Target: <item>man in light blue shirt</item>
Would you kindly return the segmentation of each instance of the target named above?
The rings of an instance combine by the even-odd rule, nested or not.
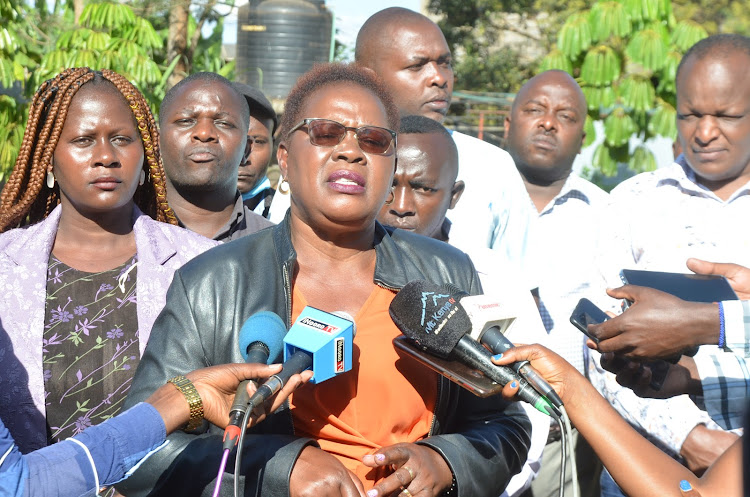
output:
[[[378,12],[367,20],[357,36],[355,58],[358,63],[370,68],[383,79],[391,93],[402,117],[420,115],[442,123],[447,115],[451,101],[454,79],[450,49],[440,28],[432,21],[421,14],[399,7],[393,7]],[[458,151],[458,180],[464,182],[465,190],[461,202],[448,213],[451,224],[451,238],[466,247],[491,248],[497,251],[503,261],[514,265],[523,273],[527,246],[534,219],[534,212],[520,177],[508,153],[492,144],[453,130],[452,135]]]

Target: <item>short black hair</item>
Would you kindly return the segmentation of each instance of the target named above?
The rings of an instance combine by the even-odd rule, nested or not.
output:
[[[675,81],[679,81],[679,76],[684,67],[690,59],[695,58],[699,60],[708,57],[726,57],[733,53],[740,52],[750,58],[750,38],[737,34],[716,34],[703,39],[694,44],[683,56],[678,66],[676,73]]]
[[[439,122],[429,118],[419,115],[411,115],[401,118],[398,132],[401,134],[417,134],[440,133],[452,139],[450,132]]]
[[[437,121],[420,115],[411,115],[403,117],[400,121],[399,135],[430,134],[437,134],[442,136],[447,142],[455,160],[455,167],[453,173],[453,180],[455,183],[458,172],[458,150],[450,131]]]
[[[373,93],[382,103],[386,111],[389,128],[394,130],[398,127],[399,119],[399,114],[392,97],[379,78],[375,73],[356,64],[328,63],[317,65],[300,77],[288,95],[280,123],[282,139],[286,139],[288,133],[302,118],[301,113],[309,97],[317,91],[328,86],[339,84],[345,84],[356,85]],[[318,116],[304,116],[308,117],[320,117]]]
[[[215,84],[222,84],[234,92],[241,101],[245,102],[245,105],[241,106],[241,118],[246,128],[249,127],[249,123],[250,111],[245,98],[237,89],[231,81],[224,77],[214,72],[199,72],[188,76],[180,81],[167,91],[160,105],[159,112],[159,122],[160,128],[163,124],[163,117],[168,109],[174,102],[177,93],[182,87],[195,81],[198,81]]]
[[[244,96],[249,107],[250,115],[260,121],[268,120],[272,121],[271,135],[274,134],[278,125],[278,117],[271,103],[262,91],[252,86],[238,82],[233,82],[233,85],[238,92]]]

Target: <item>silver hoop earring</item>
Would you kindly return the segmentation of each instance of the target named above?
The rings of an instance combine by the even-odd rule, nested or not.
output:
[[[145,171],[141,169],[139,181],[139,186],[141,186],[145,183],[146,175]]]
[[[47,173],[46,178],[46,184],[49,189],[50,189],[54,188],[55,184],[55,177],[52,171],[50,169]]]
[[[278,186],[277,187],[278,192],[284,195],[285,195],[289,194],[290,190],[289,184],[286,178],[282,178],[282,179]]]

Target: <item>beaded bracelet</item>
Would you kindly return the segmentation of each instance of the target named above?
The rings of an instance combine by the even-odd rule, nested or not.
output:
[[[444,497],[455,497],[457,494],[457,483],[456,479],[455,474],[452,474],[452,479],[451,486],[441,495]]]
[[[725,327],[725,318],[723,304],[722,302],[719,302],[719,309],[720,331],[718,343],[718,347],[722,348],[725,346],[726,336],[725,337],[726,332]]]

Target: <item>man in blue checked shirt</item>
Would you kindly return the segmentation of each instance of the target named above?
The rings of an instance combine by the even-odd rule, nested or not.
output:
[[[589,329],[600,339],[599,352],[610,352],[635,361],[673,356],[692,346],[713,345],[717,347],[702,351],[694,357],[683,356],[678,364],[672,365],[662,390],[656,391],[649,388],[650,372],[647,368],[629,368],[626,362],[611,359],[601,365],[619,376],[617,381],[630,387],[641,397],[666,398],[686,393],[691,395],[698,406],[706,410],[713,421],[726,430],[741,429],[746,400],[750,389],[750,369],[747,362],[750,354],[750,269],[736,264],[713,263],[691,258],[687,266],[698,274],[719,274],[726,277],[741,300],[712,303],[687,302],[671,295],[652,289],[630,285],[609,291],[611,297],[632,300],[633,305],[621,315]]]

